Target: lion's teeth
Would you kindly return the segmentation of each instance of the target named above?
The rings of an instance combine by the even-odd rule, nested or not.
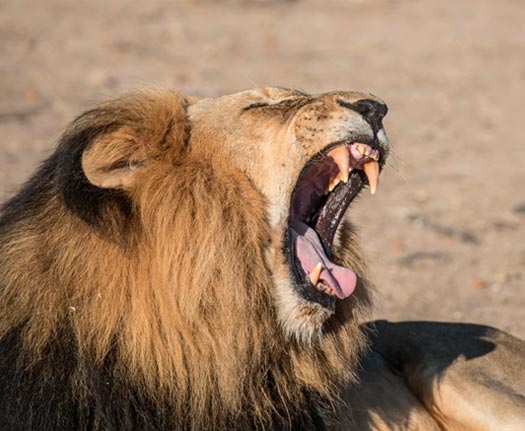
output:
[[[311,282],[314,286],[318,283],[319,279],[322,269],[322,264],[320,261],[311,272],[309,275],[309,278]]]
[[[366,148],[364,144],[358,144],[357,146],[357,150],[360,154],[365,155]]]
[[[337,165],[339,169],[339,177],[345,184],[348,180],[349,160],[349,152],[345,144],[331,150],[327,155],[332,158]]]
[[[335,189],[335,188],[341,181],[342,180],[338,176],[331,180],[328,186],[328,191],[331,192]]]
[[[367,176],[368,180],[370,186],[371,194],[375,194],[378,186],[379,176],[379,165],[377,161],[371,160],[363,165],[363,170]]]

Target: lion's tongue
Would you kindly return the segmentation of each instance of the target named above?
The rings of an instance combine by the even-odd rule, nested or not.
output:
[[[308,276],[320,261],[322,264],[322,270],[319,279],[332,288],[338,298],[343,299],[352,294],[356,286],[357,278],[353,271],[337,265],[330,261],[326,255],[317,233],[311,228],[305,224],[297,221],[292,224],[292,237],[295,253],[300,262],[302,267]]]

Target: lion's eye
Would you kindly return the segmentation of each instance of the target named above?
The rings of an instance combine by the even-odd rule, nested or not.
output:
[[[249,110],[258,108],[263,107],[269,106],[269,104],[264,102],[257,102],[249,105],[242,109],[245,111],[247,111]]]

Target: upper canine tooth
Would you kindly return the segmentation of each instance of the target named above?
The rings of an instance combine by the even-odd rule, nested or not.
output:
[[[365,147],[365,155],[368,156],[371,154],[371,150],[370,147],[366,146]]]
[[[314,268],[309,275],[309,278],[311,282],[314,286],[318,283],[319,279],[322,269],[322,264],[320,261]]]
[[[342,180],[338,176],[331,180],[328,186],[328,191],[331,192],[335,189],[335,188],[341,181]]]
[[[348,181],[349,159],[349,152],[345,144],[331,150],[327,155],[332,158],[337,165],[340,171],[339,175],[342,181],[345,183]]]
[[[358,144],[357,147],[358,152],[363,155],[365,155],[365,145],[363,144]]]
[[[374,160],[370,160],[363,165],[363,170],[367,176],[368,180],[370,186],[371,194],[375,194],[378,186],[379,176],[379,166],[378,162]]]

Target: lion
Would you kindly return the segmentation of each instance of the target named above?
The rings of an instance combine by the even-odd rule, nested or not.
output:
[[[440,324],[375,322],[366,324],[371,304],[371,282],[347,208],[364,187],[374,193],[391,146],[381,120],[388,113],[385,103],[374,95],[343,91],[314,95],[282,88],[259,88],[215,98],[193,98],[166,89],[133,93],[99,105],[79,116],[61,137],[55,151],[13,198],[2,205],[0,218],[0,430],[173,430],[486,429],[514,429],[523,423],[523,343],[501,331],[471,326],[443,329]],[[483,415],[474,408],[459,389],[483,388]],[[456,358],[482,358],[472,367]],[[454,411],[460,400],[468,413]],[[454,336],[460,347],[447,341]]]

